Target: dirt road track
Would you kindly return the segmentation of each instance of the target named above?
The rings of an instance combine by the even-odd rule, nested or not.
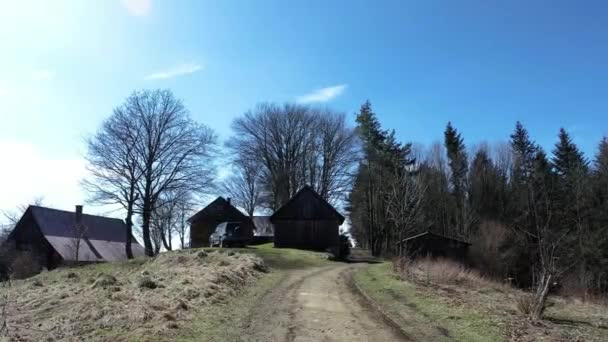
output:
[[[372,342],[395,341],[408,341],[404,335],[383,321],[382,316],[365,303],[363,299],[354,292],[350,283],[352,272],[366,264],[337,264],[326,267],[306,270],[296,270],[289,272],[279,286],[268,293],[252,314],[240,341],[272,342],[347,341],[368,341]]]

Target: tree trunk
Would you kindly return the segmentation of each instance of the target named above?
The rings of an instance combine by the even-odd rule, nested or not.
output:
[[[541,319],[544,311],[547,297],[552,278],[551,274],[547,275],[543,274],[541,277],[540,282],[538,283],[536,292],[534,296],[534,301],[531,308],[530,317],[534,322]]]
[[[133,227],[132,218],[132,213],[133,211],[132,204],[129,204],[129,206],[127,210],[127,216],[125,220],[126,222],[126,236],[125,249],[126,255],[128,259],[132,259],[133,258],[132,247],[132,243],[131,239],[132,235],[132,225]]]
[[[145,254],[150,257],[155,255],[154,251],[150,237],[150,231],[151,211],[150,206],[145,204],[142,215],[142,235],[144,242]]]
[[[171,251],[172,249],[172,247],[169,239],[169,244],[167,241],[167,237],[163,230],[163,232],[161,233],[161,237],[162,243],[163,245],[166,250]],[[169,238],[170,240],[170,237]]]

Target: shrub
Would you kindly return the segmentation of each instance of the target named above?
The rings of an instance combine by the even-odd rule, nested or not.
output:
[[[150,278],[148,277],[141,277],[138,282],[138,286],[139,288],[156,289],[158,286],[158,284]]]
[[[431,283],[448,285],[453,284],[463,284],[477,288],[486,287],[492,287],[494,288],[504,286],[484,277],[476,270],[468,268],[462,264],[448,259],[442,259],[422,258],[411,261],[405,258],[397,258],[393,260],[393,269],[398,274],[416,281],[422,281]]]
[[[39,273],[42,269],[41,265],[38,259],[34,256],[32,252],[26,251],[16,251],[13,256],[10,268],[10,274],[11,278],[18,279],[22,279],[30,277]]]
[[[270,270],[263,260],[260,259],[255,261],[254,260],[253,269],[259,272],[266,273]]]
[[[100,288],[98,287],[106,288],[114,285],[117,284],[117,279],[113,276],[108,274],[104,274],[102,272],[94,282],[92,286],[94,288]]]
[[[522,294],[518,297],[516,297],[516,306],[518,311],[522,314],[528,316],[532,311],[533,306],[534,302],[534,299],[532,295],[527,293],[523,293],[525,294]]]

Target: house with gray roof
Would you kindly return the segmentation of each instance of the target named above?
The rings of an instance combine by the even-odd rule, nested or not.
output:
[[[29,206],[8,237],[6,243],[10,243],[19,251],[30,251],[38,260],[41,266],[51,269],[65,262],[97,262],[114,261],[126,259],[125,245],[127,237],[126,223],[119,219],[100,216],[83,214],[81,206],[76,206],[76,210],[72,212],[37,206]],[[131,235],[131,245],[133,256],[144,256],[144,249]]]

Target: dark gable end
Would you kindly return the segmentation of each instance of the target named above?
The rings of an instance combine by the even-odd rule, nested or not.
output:
[[[222,197],[219,197],[187,220],[190,225],[190,247],[194,248],[199,247],[207,246],[209,242],[209,237],[215,230],[218,225],[223,222],[241,222],[246,229],[251,231],[252,236],[254,227],[251,219],[234,206],[227,200]]]
[[[238,209],[228,202],[227,200],[220,196],[204,208],[195,214],[186,221],[189,223],[194,223],[201,220],[204,220],[210,217],[224,216],[234,218],[241,218],[238,220],[234,219],[232,220],[239,221],[245,221],[250,219]]]
[[[331,205],[326,201],[309,186],[308,185],[304,187],[270,217],[271,222],[283,220],[314,220],[318,221],[325,220],[337,220],[341,224],[344,222],[345,218]]]

